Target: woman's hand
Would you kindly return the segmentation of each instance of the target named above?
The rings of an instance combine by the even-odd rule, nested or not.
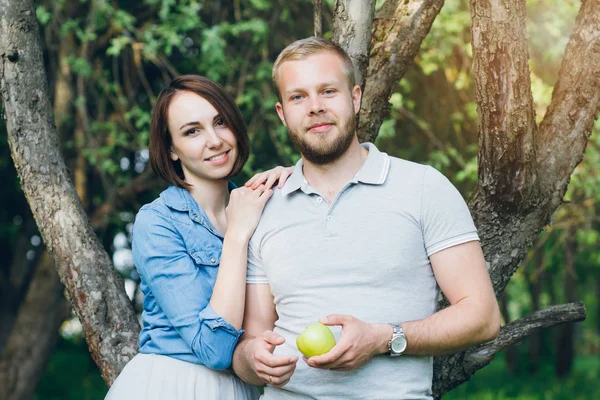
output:
[[[257,189],[253,189],[246,187],[241,187],[231,191],[228,205],[226,210],[228,225],[227,231],[228,235],[234,235],[238,238],[246,241],[251,237],[255,230],[267,200],[273,195],[273,189],[267,189],[264,185],[260,185]]]
[[[279,166],[272,169],[257,174],[248,181],[245,185],[245,187],[256,189],[262,185],[269,189],[273,187],[276,181],[278,181],[278,188],[282,188],[290,175],[291,175],[295,167],[285,167]]]

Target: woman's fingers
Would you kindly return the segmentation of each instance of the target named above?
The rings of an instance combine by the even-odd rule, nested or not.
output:
[[[280,174],[274,172],[269,175],[264,186],[268,188],[272,188],[276,180],[277,182],[278,178],[279,180]]]
[[[281,387],[285,385],[290,380],[295,370],[297,364],[294,363],[283,366],[275,367],[270,367],[263,365],[262,371],[257,371],[259,375],[264,382],[276,387]]]
[[[278,180],[279,183],[277,187],[282,188],[289,176],[293,173],[294,167],[285,167],[279,166],[264,172],[254,175],[251,179],[246,182],[244,186],[250,188],[255,189],[264,184],[268,188],[272,188]]]
[[[292,173],[293,171],[293,167],[288,167],[290,168],[283,168],[283,170],[279,178],[278,182],[278,186],[280,189],[283,188],[284,185],[287,180]]]

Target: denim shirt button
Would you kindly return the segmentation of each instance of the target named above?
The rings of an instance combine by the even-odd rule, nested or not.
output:
[[[214,263],[216,262],[216,259],[215,258],[211,258],[211,262]]]

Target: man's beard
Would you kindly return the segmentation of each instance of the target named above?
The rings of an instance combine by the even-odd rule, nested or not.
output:
[[[299,134],[297,130],[288,129],[290,136],[298,148],[303,157],[308,161],[314,164],[323,165],[331,163],[341,157],[349,148],[354,138],[356,129],[356,119],[354,117],[348,119],[341,128],[336,124],[335,126],[338,130],[338,134],[332,142],[327,141],[327,136],[332,133],[319,134],[319,133],[307,133],[303,127],[305,134]],[[306,140],[306,135],[315,135],[318,143],[314,144]]]

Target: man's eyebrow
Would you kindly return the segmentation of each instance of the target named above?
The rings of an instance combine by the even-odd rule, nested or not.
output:
[[[317,87],[320,89],[327,86],[335,86],[341,83],[337,81],[328,81],[326,82],[319,83]],[[289,94],[297,92],[302,92],[306,90],[302,88],[293,88],[288,90],[287,90],[283,93],[288,94]]]
[[[286,89],[285,94],[289,94],[297,92],[300,92],[304,90],[300,88],[294,88],[292,89],[287,90]]]

